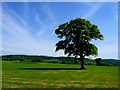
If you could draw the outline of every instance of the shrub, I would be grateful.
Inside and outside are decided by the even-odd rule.
[[[79,64],[79,61],[78,60],[74,60],[74,64]]]
[[[61,64],[66,64],[68,63],[64,60],[62,60]]]
[[[97,58],[93,61],[95,61],[97,66],[98,66],[102,65],[102,60],[103,62],[102,58]]]

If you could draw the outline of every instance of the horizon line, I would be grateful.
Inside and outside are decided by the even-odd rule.
[[[5,55],[0,55],[1,58],[1,56],[14,55],[20,55],[33,56],[41,56],[54,57],[71,57],[76,58],[73,56],[55,56],[43,55],[31,54],[3,54]],[[107,59],[111,59],[120,60],[117,58],[105,58],[99,57],[93,58],[89,58],[89,56],[85,58],[93,59],[91,60],[98,58]]]

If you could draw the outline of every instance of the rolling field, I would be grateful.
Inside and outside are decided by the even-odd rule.
[[[2,87],[5,88],[117,88],[118,86],[118,67],[112,66],[94,66],[90,65],[84,66],[88,69],[84,70],[79,70],[79,65],[65,64],[61,64],[43,63],[37,63],[17,62],[3,61],[2,64],[3,68],[2,69]]]

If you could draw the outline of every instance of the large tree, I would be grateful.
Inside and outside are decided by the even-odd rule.
[[[84,64],[85,55],[86,56],[91,56],[89,55],[96,56],[98,55],[98,51],[97,47],[93,44],[92,43],[91,41],[94,40],[98,40],[96,39],[103,40],[103,35],[101,34],[99,29],[97,25],[89,23],[91,22],[85,19],[80,18],[76,18],[76,19],[70,21],[62,24],[58,26],[58,27],[55,31],[55,32],[57,35],[59,39],[62,39],[57,43],[56,44],[56,51],[63,49],[66,56],[66,54],[69,56],[74,56],[78,58],[79,58],[79,59],[81,63],[81,65],[80,69],[85,69]]]

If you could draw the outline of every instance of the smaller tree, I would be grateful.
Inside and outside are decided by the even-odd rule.
[[[95,61],[97,66],[100,66],[101,65],[103,61],[102,58],[97,58],[93,61]]]

